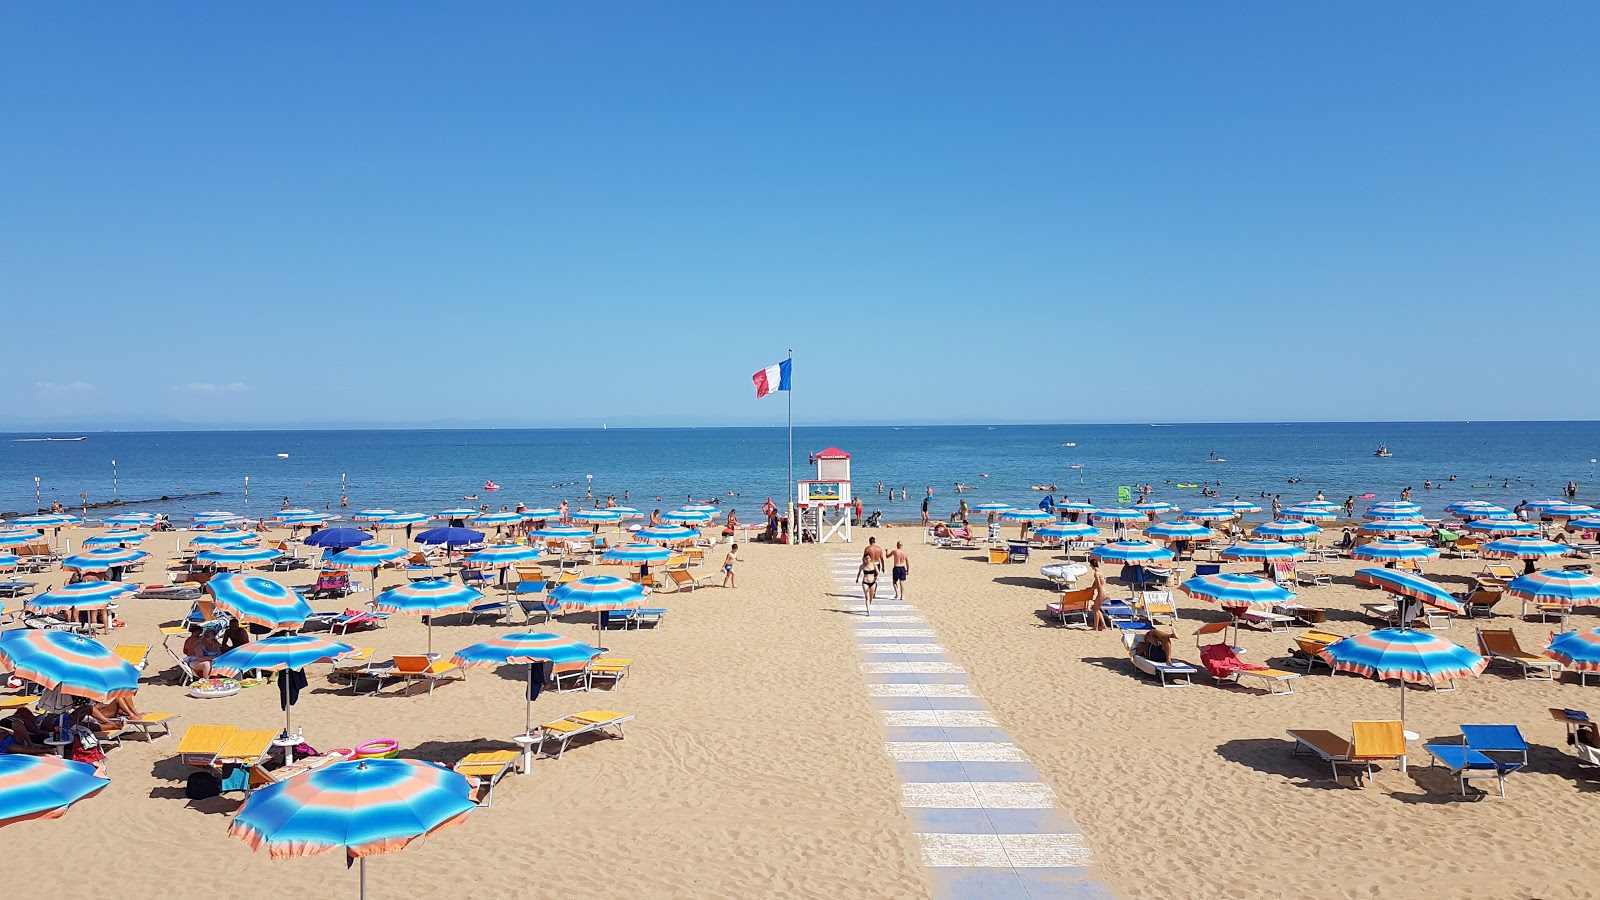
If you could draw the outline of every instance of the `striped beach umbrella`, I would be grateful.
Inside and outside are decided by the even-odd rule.
[[[675,554],[664,546],[648,543],[634,543],[610,548],[600,557],[600,563],[610,565],[644,566],[665,563]]]
[[[135,585],[112,581],[82,582],[51,588],[42,593],[27,598],[24,602],[25,607],[42,612],[52,612],[103,609],[116,600],[137,592],[139,588]]]
[[[235,676],[254,670],[274,672],[300,670],[311,664],[325,661],[330,662],[354,652],[354,646],[306,634],[295,634],[268,637],[253,641],[224,653],[212,662],[212,671],[224,675]],[[292,703],[285,703],[285,736],[294,734],[292,727]]]
[[[210,548],[198,552],[195,557],[197,561],[216,567],[255,567],[269,564],[283,555],[278,550],[239,544],[229,546]]]
[[[1325,500],[1315,499],[1313,500],[1300,502],[1295,505],[1313,509],[1321,509],[1329,511],[1337,512],[1342,508],[1340,504]]]
[[[1091,551],[1091,555],[1104,561],[1117,562],[1132,565],[1143,565],[1171,561],[1174,557],[1173,552],[1167,548],[1145,541],[1114,541],[1102,545]]]
[[[703,524],[709,522],[712,517],[710,513],[682,509],[678,509],[662,514],[661,519],[669,523],[688,524]]]
[[[1546,655],[1568,669],[1581,673],[1585,673],[1600,672],[1600,627],[1595,629],[1577,630],[1553,635],[1545,651]]]
[[[1055,504],[1055,509],[1058,514],[1065,514],[1076,513],[1082,515],[1091,515],[1099,512],[1099,508],[1090,503],[1079,501],[1062,501]]]
[[[500,544],[487,546],[462,559],[462,565],[489,568],[498,568],[525,561],[537,559],[540,555],[540,551],[532,546],[512,544]]]
[[[1011,509],[1000,513],[999,518],[1003,520],[1028,523],[1047,522],[1054,521],[1054,516],[1050,513],[1040,509]]]
[[[1414,541],[1402,540],[1375,540],[1351,549],[1351,555],[1356,558],[1377,561],[1427,560],[1437,558],[1440,554],[1438,550]]]
[[[0,827],[27,820],[58,818],[74,803],[93,796],[110,784],[110,780],[97,774],[93,765],[52,756],[36,756],[24,754],[0,754]]]
[[[1238,543],[1224,549],[1220,554],[1222,558],[1239,561],[1262,561],[1291,560],[1309,557],[1308,553],[1300,547],[1279,541],[1263,540],[1251,540]]]
[[[1405,720],[1405,683],[1437,685],[1481,673],[1487,665],[1487,659],[1459,645],[1424,632],[1399,629],[1380,629],[1346,638],[1328,645],[1319,655],[1334,669],[1380,680],[1397,679],[1401,682],[1401,722]]]
[[[1506,589],[1508,594],[1524,601],[1540,603],[1561,603],[1570,607],[1600,605],[1600,578],[1582,571],[1558,569],[1551,569],[1522,575],[1509,582]]]
[[[1466,531],[1497,536],[1526,536],[1535,534],[1539,531],[1538,526],[1531,523],[1515,519],[1508,518],[1504,519],[1484,519],[1468,521],[1463,527]]]
[[[1423,518],[1420,512],[1385,510],[1370,506],[1363,514],[1363,518],[1368,521],[1419,521]]]
[[[699,533],[693,529],[680,526],[667,525],[644,527],[633,535],[640,541],[668,544],[678,544],[691,542],[700,538]]]
[[[245,521],[244,517],[230,511],[203,511],[192,515],[191,522],[208,527]]]
[[[342,550],[327,559],[326,564],[343,569],[376,568],[386,563],[405,558],[412,554],[406,550],[379,543],[368,543]]]
[[[1422,509],[1419,504],[1409,501],[1383,501],[1369,505],[1367,512],[1395,513],[1405,515],[1421,515]]]
[[[1177,505],[1165,501],[1147,500],[1134,504],[1133,509],[1146,514],[1153,513],[1159,514],[1174,511],[1178,509]]]
[[[1285,508],[1279,511],[1276,518],[1285,519],[1296,519],[1304,521],[1332,521],[1338,518],[1337,513],[1333,510],[1301,504]]]
[[[1544,499],[1524,503],[1522,506],[1528,510],[1536,511],[1542,514],[1549,509],[1569,505],[1570,501],[1562,499]]]
[[[22,516],[12,520],[12,525],[34,528],[54,528],[80,524],[82,520],[75,516],[64,514],[48,513]]]
[[[549,526],[529,532],[529,539],[550,542],[588,541],[594,539],[594,534],[587,529],[571,526],[558,526]]]
[[[1425,604],[1458,615],[1465,613],[1465,608],[1459,600],[1441,586],[1419,575],[1395,569],[1381,568],[1364,568],[1356,570],[1354,578],[1358,582],[1382,589],[1393,595],[1417,600]]]
[[[381,527],[394,528],[419,525],[427,523],[432,517],[426,514],[416,513],[395,513],[378,520],[377,525]]]
[[[429,579],[395,587],[382,592],[374,598],[374,610],[381,613],[427,616],[428,645],[427,652],[432,653],[432,617],[465,611],[484,597],[483,593],[466,585],[442,579]]]
[[[436,517],[451,520],[474,519],[483,514],[481,511],[473,508],[451,508],[437,512]]]
[[[1528,560],[1565,555],[1573,549],[1568,545],[1533,537],[1504,537],[1483,545],[1480,549],[1482,555],[1499,558],[1516,558]]]
[[[314,510],[307,508],[284,508],[277,511],[273,518],[280,518],[284,516],[303,515],[309,515],[314,513]]]
[[[273,631],[301,628],[313,610],[301,595],[292,589],[268,578],[234,573],[223,573],[215,576],[206,583],[205,588],[213,595],[216,608],[228,613],[241,623],[257,625]]]
[[[1563,518],[1567,519],[1578,518],[1600,514],[1600,510],[1588,505],[1569,503],[1556,506],[1549,507],[1544,510],[1544,514],[1556,518]]]
[[[1080,540],[1092,538],[1099,535],[1099,530],[1087,524],[1066,522],[1062,521],[1040,527],[1034,530],[1034,535],[1044,540]]]
[[[1130,508],[1115,507],[1100,509],[1092,514],[1096,522],[1104,521],[1108,522],[1121,523],[1143,521],[1147,519],[1146,515]]]
[[[366,896],[365,860],[368,856],[396,852],[417,839],[463,822],[475,808],[472,781],[440,764],[418,760],[377,758],[336,762],[254,791],[237,811],[227,833],[257,850],[267,847],[272,858],[313,855],[341,849],[349,861],[360,860],[362,899]]]
[[[151,513],[124,513],[107,517],[103,520],[105,524],[110,526],[135,528],[140,527],[149,527],[155,523],[155,515]]]
[[[11,547],[28,545],[45,539],[41,532],[30,529],[6,529],[0,531],[0,547]]]
[[[611,508],[611,511],[616,513],[625,519],[641,518],[645,515],[641,511],[635,508],[623,506]]]
[[[1208,540],[1214,536],[1211,529],[1194,522],[1153,523],[1142,530],[1148,538],[1156,538],[1169,543],[1180,541],[1201,541]]]
[[[232,528],[228,528],[195,535],[189,538],[189,543],[198,546],[227,546],[241,544],[250,544],[258,541],[260,536],[256,533]]]
[[[1512,511],[1503,507],[1486,503],[1480,506],[1470,507],[1463,507],[1452,511],[1452,515],[1458,518],[1466,520],[1489,519],[1505,519],[1514,518]]]
[[[88,538],[82,542],[84,546],[92,548],[101,547],[114,547],[140,544],[151,536],[147,533],[129,529],[110,530]]]
[[[689,503],[680,508],[687,510],[714,513],[720,512],[720,508],[716,505],[704,503]]]
[[[10,672],[23,679],[66,695],[83,697],[102,702],[117,697],[132,696],[138,689],[139,672],[121,657],[91,638],[59,630],[14,629],[0,633],[0,672]]]
[[[996,515],[1014,508],[1009,504],[997,502],[989,502],[969,507],[969,512],[986,515]]]
[[[18,556],[7,553],[0,553],[0,570],[8,570],[13,569],[20,565],[21,560]]]
[[[463,669],[496,667],[519,664],[527,664],[528,687],[526,694],[525,734],[532,734],[531,721],[531,707],[535,692],[535,669],[537,664],[548,662],[557,665],[585,664],[602,654],[600,649],[585,643],[567,639],[553,633],[520,633],[501,636],[463,648],[452,657],[451,662]]]
[[[586,576],[555,588],[550,594],[550,602],[557,604],[562,613],[596,612],[596,626],[597,636],[602,630],[605,613],[639,608],[645,603],[648,595],[643,587],[629,580],[608,576]]]
[[[1251,575],[1228,573],[1221,573],[1194,577],[1183,582],[1179,588],[1188,595],[1217,603],[1225,608],[1262,607],[1266,608],[1293,601],[1297,595],[1292,591],[1271,581]]]
[[[80,571],[103,572],[115,567],[123,567],[149,559],[150,553],[138,549],[115,547],[105,547],[91,550],[65,558],[61,563],[62,569]]]
[[[1259,538],[1277,541],[1300,541],[1318,537],[1322,532],[1318,526],[1301,520],[1283,519],[1256,526],[1251,532]]]
[[[473,520],[473,524],[478,527],[501,527],[512,524],[520,524],[524,519],[523,514],[510,511],[485,513],[478,516]]]
[[[1580,531],[1595,531],[1600,530],[1600,516],[1584,516],[1571,519],[1567,522],[1567,526],[1572,529]]]
[[[522,515],[525,520],[534,521],[539,521],[553,519],[558,519],[562,516],[558,508],[537,508],[525,510]]]
[[[1235,518],[1237,514],[1231,509],[1219,506],[1204,506],[1184,511],[1179,517],[1185,520],[1192,521],[1215,521]]]
[[[1408,537],[1425,535],[1431,533],[1432,529],[1423,522],[1411,520],[1391,521],[1367,522],[1360,526],[1357,530],[1360,534],[1392,537]]]
[[[293,528],[299,527],[320,526],[332,521],[338,520],[340,516],[328,513],[308,513],[306,514],[287,515],[279,518],[282,525]]]
[[[395,510],[383,508],[371,508],[362,510],[351,515],[351,518],[358,521],[363,521],[380,522],[386,518],[399,514]]]
[[[614,524],[622,521],[622,515],[612,510],[602,509],[579,509],[572,512],[569,517],[572,521],[593,524]],[[710,517],[702,511],[687,510],[693,512]]]
[[[1252,513],[1258,513],[1262,511],[1262,507],[1254,503],[1241,500],[1235,500],[1216,503],[1215,506],[1231,510],[1237,516]]]

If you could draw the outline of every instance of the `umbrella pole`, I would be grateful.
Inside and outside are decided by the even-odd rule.
[[[360,894],[361,900],[366,900],[366,876],[365,857],[360,857]]]
[[[528,678],[527,690],[525,697],[525,730],[524,734],[531,734],[531,712],[534,670],[535,663],[531,661],[528,664],[527,680]]]

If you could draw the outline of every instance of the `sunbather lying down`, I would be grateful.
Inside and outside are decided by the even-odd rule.
[[[1172,632],[1157,628],[1152,628],[1145,631],[1134,648],[1134,653],[1142,657],[1158,663],[1167,663],[1172,660],[1171,643],[1175,636]]]

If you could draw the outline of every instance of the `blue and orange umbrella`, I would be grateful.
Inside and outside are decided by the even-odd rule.
[[[254,791],[237,812],[227,833],[258,850],[266,846],[272,858],[308,856],[341,849],[349,860],[361,860],[361,897],[365,897],[365,859],[369,856],[399,851],[419,838],[461,823],[476,806],[472,798],[472,784],[466,777],[436,763],[405,759],[365,759],[334,763]]]
[[[1254,528],[1252,533],[1261,538],[1277,541],[1296,541],[1310,539],[1320,535],[1321,530],[1318,526],[1302,520],[1284,519],[1265,523]]]
[[[1419,536],[1431,533],[1432,529],[1424,522],[1413,520],[1399,520],[1395,521],[1379,521],[1363,523],[1357,530],[1361,534],[1391,537],[1402,537]]]
[[[236,544],[230,546],[211,548],[198,552],[195,557],[197,561],[217,567],[254,567],[269,564],[283,555],[275,549]]]
[[[1570,607],[1600,605],[1600,578],[1582,571],[1559,569],[1551,569],[1522,575],[1509,582],[1506,589],[1511,596],[1530,602],[1543,603],[1561,603]]]
[[[699,538],[699,533],[693,529],[674,525],[658,525],[641,529],[633,535],[639,540],[647,542],[669,544],[691,542]]]
[[[1291,560],[1309,557],[1307,551],[1291,544],[1272,540],[1252,540],[1241,542],[1228,547],[1221,552],[1220,556],[1226,559],[1242,561],[1264,561]]]
[[[300,513],[291,515],[280,515],[279,519],[282,525],[292,527],[319,526],[341,518],[337,515],[326,513]]]
[[[999,518],[1004,520],[1031,523],[1040,522],[1049,522],[1054,520],[1054,516],[1050,513],[1040,509],[1010,509],[999,513]]]
[[[289,671],[302,669],[309,664],[326,661],[330,662],[356,651],[350,645],[307,634],[295,634],[268,637],[253,641],[224,653],[212,662],[212,671],[224,675],[235,675],[251,671]],[[285,696],[282,703],[285,713],[285,736],[292,735],[292,704]]]
[[[1066,522],[1059,522],[1042,526],[1034,530],[1034,536],[1046,540],[1081,540],[1091,538],[1100,534],[1099,530],[1087,524]]]
[[[573,511],[568,517],[573,521],[594,524],[612,524],[621,522],[623,517],[621,513],[606,509],[579,509]],[[710,515],[702,511],[684,510],[702,515],[709,519]]]
[[[701,511],[684,509],[678,509],[662,514],[661,519],[669,523],[686,524],[704,524],[711,520],[713,514]]]
[[[1356,571],[1354,577],[1358,582],[1382,589],[1393,595],[1417,600],[1425,604],[1456,614],[1464,614],[1465,608],[1459,600],[1442,587],[1422,576],[1396,569],[1378,568],[1364,568]]]
[[[469,546],[483,543],[485,535],[483,532],[455,526],[428,529],[416,535],[415,539],[418,543],[426,545],[442,545],[449,547]]]
[[[1600,514],[1600,510],[1588,505],[1582,504],[1568,503],[1549,507],[1544,510],[1544,514],[1556,518],[1564,518],[1568,519],[1585,517]]]
[[[258,542],[260,536],[253,532],[232,528],[228,528],[195,535],[188,539],[191,545],[206,547],[228,546]]]
[[[386,563],[405,558],[411,555],[409,551],[387,545],[375,543],[370,543],[344,549],[327,559],[327,564],[335,567],[349,569],[376,568]]]
[[[193,515],[191,519],[193,523],[205,527],[217,527],[223,525],[233,524],[245,521],[244,517],[230,511],[204,511]]]
[[[1293,601],[1297,595],[1292,591],[1265,579],[1250,575],[1230,573],[1222,573],[1195,577],[1180,583],[1180,588],[1185,594],[1217,603],[1224,608],[1257,607],[1269,607]]]
[[[431,630],[434,616],[451,614],[466,610],[483,598],[483,593],[466,585],[442,579],[429,579],[395,587],[382,592],[374,598],[374,610],[382,613],[427,616],[428,652],[432,653]]]
[[[602,556],[600,560],[602,564],[639,566],[652,565],[667,562],[674,555],[673,551],[658,545],[647,543],[634,543],[610,548]]]
[[[1421,513],[1408,511],[1388,509],[1380,509],[1376,507],[1369,507],[1363,514],[1363,518],[1368,521],[1421,521],[1422,517]]]
[[[151,536],[147,533],[132,529],[115,529],[87,538],[82,542],[84,546],[92,548],[103,547],[116,547],[142,543]]]
[[[1117,562],[1132,565],[1144,565],[1170,561],[1175,557],[1171,550],[1146,541],[1114,541],[1102,545],[1091,551],[1091,555],[1104,561]]]
[[[571,640],[552,633],[520,633],[501,636],[463,648],[452,657],[452,663],[464,669],[521,664],[528,664],[527,707],[525,733],[531,734],[531,707],[535,694],[534,674],[535,664],[545,662],[557,665],[585,664],[601,654],[600,649],[585,643]]]
[[[76,516],[50,513],[22,516],[12,520],[13,525],[34,528],[56,528],[79,524],[83,521]]]
[[[550,602],[557,604],[562,613],[596,612],[596,628],[598,634],[602,629],[605,613],[639,608],[646,602],[647,594],[643,587],[629,580],[608,576],[587,576],[559,586],[550,593]]]
[[[1338,518],[1335,510],[1307,504],[1301,504],[1281,509],[1277,514],[1277,518],[1296,519],[1304,521],[1332,521]]]
[[[1500,537],[1511,536],[1529,536],[1538,532],[1538,527],[1532,523],[1510,518],[1502,519],[1479,519],[1466,522],[1463,527],[1466,531]]]
[[[1570,546],[1540,538],[1528,537],[1504,537],[1483,545],[1479,550],[1485,556],[1501,558],[1515,558],[1528,560],[1565,555],[1573,550]]]
[[[1487,659],[1459,645],[1423,632],[1401,629],[1379,629],[1368,633],[1345,638],[1327,646],[1319,655],[1334,669],[1382,680],[1399,679],[1401,689],[1400,719],[1403,725],[1406,717],[1406,683],[1438,685],[1481,673],[1487,665]]]
[[[520,524],[523,520],[523,514],[510,511],[485,513],[474,517],[474,525],[479,527],[490,526],[498,527],[510,524]]]
[[[1586,684],[1587,673],[1600,672],[1600,628],[1554,634],[1546,649],[1546,655],[1568,669],[1579,672]]]
[[[370,508],[361,510],[351,515],[351,518],[358,521],[364,521],[379,522],[389,517],[400,514],[395,510],[384,508]]]
[[[1086,515],[1090,515],[1100,512],[1099,508],[1090,503],[1079,501],[1063,501],[1055,504],[1055,509],[1058,514],[1065,514],[1076,513]]]
[[[525,520],[534,521],[540,521],[554,519],[559,519],[561,515],[560,510],[555,508],[538,508],[525,510],[522,515]]]
[[[103,520],[106,525],[118,527],[149,527],[155,523],[155,515],[151,513],[126,513],[107,517]]]
[[[419,513],[397,513],[386,516],[377,522],[378,526],[391,528],[411,526],[427,523],[432,517],[428,515]]]
[[[0,553],[0,569],[9,570],[16,568],[21,562],[20,558],[15,555],[7,553]]]
[[[1159,514],[1174,511],[1179,508],[1176,505],[1165,501],[1145,500],[1135,504],[1133,508],[1138,511],[1144,513],[1155,513]]]
[[[1600,516],[1595,516],[1591,515],[1570,519],[1567,524],[1569,528],[1581,531],[1593,531],[1600,530]]]
[[[556,525],[534,530],[528,533],[529,538],[549,542],[584,541],[592,540],[594,536],[589,530],[570,526],[562,526]]]
[[[134,695],[138,687],[139,672],[121,657],[93,639],[64,631],[50,630],[17,629],[0,633],[0,671],[11,672],[17,676],[63,694],[101,701]]]
[[[1351,554],[1354,558],[1386,562],[1399,561],[1427,560],[1437,558],[1440,554],[1438,550],[1415,541],[1381,539],[1372,541],[1352,549]]]
[[[1409,501],[1383,501],[1369,505],[1367,512],[1389,513],[1410,516],[1419,516],[1423,510],[1419,504]]]
[[[264,577],[232,573],[223,573],[215,576],[206,583],[206,589],[213,595],[216,608],[228,613],[241,623],[258,625],[273,631],[301,628],[313,610],[301,595],[285,585]]]
[[[1097,521],[1105,521],[1119,523],[1142,521],[1148,519],[1145,514],[1130,508],[1117,507],[1100,509],[1093,512],[1093,518]]]
[[[1168,542],[1208,540],[1214,536],[1212,530],[1195,522],[1153,523],[1143,529],[1144,535]]]
[[[540,556],[540,550],[527,545],[504,544],[487,546],[464,558],[461,563],[466,566],[490,568],[497,568],[536,559]]]
[[[1219,506],[1204,506],[1184,511],[1179,517],[1185,520],[1198,522],[1202,521],[1215,521],[1235,518],[1239,514],[1230,508]]]
[[[7,547],[22,546],[34,543],[43,539],[42,533],[31,529],[15,528],[0,529],[0,547]]]
[[[44,612],[69,611],[100,609],[121,598],[137,592],[138,586],[122,582],[103,581],[99,582],[79,582],[49,589],[42,593],[27,598],[24,605],[28,608]]]
[[[91,550],[65,558],[61,564],[63,569],[81,571],[102,572],[117,567],[123,567],[137,563],[149,558],[150,554],[145,551],[135,549],[118,547],[105,547]]]
[[[95,773],[95,767],[89,764],[50,756],[36,756],[21,754],[0,754],[0,827],[31,819],[48,819],[60,817],[73,804],[96,794],[110,784],[110,780]]]
[[[1262,511],[1262,507],[1256,504],[1246,501],[1238,500],[1221,502],[1214,504],[1215,506],[1231,510],[1236,516],[1251,513],[1258,513]]]

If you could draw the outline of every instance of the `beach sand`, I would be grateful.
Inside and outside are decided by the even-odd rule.
[[[1347,675],[1302,677],[1288,698],[1228,685],[1164,691],[1132,672],[1114,635],[1048,626],[1036,613],[1052,596],[1037,569],[1054,555],[1036,553],[1030,565],[990,566],[975,553],[922,546],[917,528],[878,529],[880,541],[907,540],[913,559],[910,599],[1087,838],[1097,879],[1124,897],[1573,897],[1590,895],[1595,871],[1581,824],[1592,816],[1596,776],[1579,772],[1547,707],[1596,708],[1594,687],[1528,682],[1497,668],[1449,693],[1413,692],[1407,724],[1427,740],[1456,734],[1460,722],[1516,723],[1535,746],[1531,768],[1511,778],[1508,798],[1459,799],[1453,780],[1414,744],[1409,774],[1387,767],[1362,791],[1333,783],[1321,762],[1290,757],[1289,727],[1348,732],[1350,720],[1396,718],[1397,687]],[[575,744],[561,760],[539,759],[528,776],[510,776],[466,823],[368,863],[371,896],[470,896],[719,897],[753,896],[926,897],[933,884],[906,816],[881,717],[868,700],[847,599],[836,594],[826,556],[860,552],[865,536],[852,545],[741,548],[738,588],[658,594],[669,613],[662,629],[606,633],[611,654],[637,660],[618,693],[544,693],[534,706],[536,722],[599,706],[635,714],[624,739]],[[176,735],[146,745],[129,740],[108,760],[112,786],[55,821],[21,823],[0,830],[6,859],[23,859],[50,888],[136,896],[354,896],[357,876],[337,854],[275,862],[225,834],[240,795],[192,803],[184,798]],[[451,762],[474,750],[504,748],[523,725],[522,668],[471,671],[466,680],[408,696],[356,696],[326,680],[323,665],[295,709],[295,722],[318,750],[394,737],[406,756]],[[192,700],[175,683],[156,628],[186,613],[186,602],[127,600],[109,643],[153,644],[140,707],[182,714],[174,732],[199,723],[275,729],[283,722],[275,689],[254,686],[227,700]],[[433,647],[446,653],[504,631],[541,630],[592,640],[592,617],[575,617],[536,627],[436,624]],[[1336,586],[1303,589],[1306,604],[1331,610],[1329,629],[1353,635],[1360,604],[1381,598],[1342,579]],[[394,617],[387,627],[349,636],[381,657],[425,649],[426,629],[414,618]],[[1192,630],[1221,616],[1208,604],[1181,597],[1180,656],[1194,661]],[[1245,631],[1239,641],[1253,662],[1282,658],[1292,635]],[[1539,647],[1553,627],[1500,616],[1493,625],[1514,628],[1525,646]],[[1429,573],[1447,580],[1481,568],[1479,560],[1430,563]],[[145,544],[160,560],[172,555],[175,535],[161,534]],[[1443,636],[1471,646],[1472,625],[1458,620]],[[264,575],[298,586],[314,577],[301,570]],[[319,610],[359,604],[369,593],[314,605]],[[1572,621],[1588,628],[1594,613],[1583,610]],[[59,585],[60,571],[29,578]],[[160,564],[134,579],[158,581]],[[1346,577],[1354,564],[1327,566]]]

